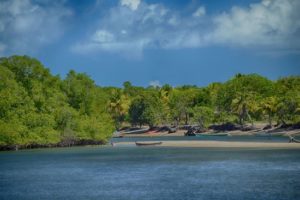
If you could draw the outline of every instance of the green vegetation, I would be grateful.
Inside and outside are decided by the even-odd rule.
[[[72,70],[63,81],[58,76],[54,76],[38,61],[28,57],[15,56],[7,58],[0,58],[0,146],[9,145],[44,145],[75,141],[90,140],[104,141],[109,138],[114,128],[112,119],[105,107],[109,97],[108,92],[101,88],[96,86],[93,81],[85,74],[76,73]]]
[[[0,146],[11,145],[57,144],[65,142],[90,140],[103,142],[110,138],[113,131],[127,125],[138,126],[147,125],[151,127],[159,125],[175,125],[196,123],[205,128],[212,124],[222,124],[228,122],[237,123],[241,125],[258,121],[267,121],[271,126],[276,123],[281,125],[296,124],[300,122],[300,76],[294,76],[282,78],[276,81],[272,81],[256,74],[245,75],[239,74],[224,83],[213,83],[205,87],[199,87],[187,85],[173,88],[169,84],[161,87],[150,87],[146,88],[133,86],[129,81],[125,82],[122,88],[96,86],[93,80],[85,74],[70,71],[64,80],[57,76],[53,76],[38,60],[24,56],[14,56],[0,59]]]

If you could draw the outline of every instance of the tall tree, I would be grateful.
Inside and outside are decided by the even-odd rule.
[[[129,108],[130,104],[130,100],[129,99],[126,95],[122,93],[122,91],[117,89],[113,89],[112,91],[108,105],[108,108],[115,122],[116,129],[119,129],[124,121],[125,119],[125,117],[128,113]]]

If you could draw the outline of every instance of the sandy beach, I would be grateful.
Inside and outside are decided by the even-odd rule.
[[[124,134],[123,137],[146,137],[169,136],[184,136],[184,133],[188,131],[185,130],[178,130],[174,133],[168,133],[167,131],[161,132],[151,132],[135,134]],[[249,136],[254,135],[259,132],[265,132],[264,130],[260,130],[244,131],[237,130],[235,131],[226,131],[226,133],[228,133],[233,136]],[[272,131],[272,134],[275,134],[282,133],[283,136],[296,135],[300,135],[300,131],[299,129],[291,130],[279,130]],[[211,130],[207,132],[204,133],[215,133],[215,132]]]
[[[270,143],[260,142],[243,142],[229,141],[231,142],[223,141],[163,141],[161,145],[158,146],[169,147],[186,147],[207,148],[255,148],[276,149],[300,149],[300,143],[286,143],[274,142]],[[135,142],[119,142],[114,144],[114,146],[118,146],[135,145]],[[150,142],[152,141],[148,141],[146,142]]]

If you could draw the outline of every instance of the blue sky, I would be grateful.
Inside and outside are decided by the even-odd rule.
[[[237,73],[257,73],[272,79],[290,75],[300,75],[300,0],[189,0],[167,0],[163,1],[153,0],[61,0],[0,0],[0,56],[21,55],[25,54],[37,58],[55,74],[60,74],[63,78],[70,69],[86,73],[92,77],[99,86],[121,86],[123,82],[129,80],[135,85],[144,86],[169,83],[174,86],[188,84],[204,86],[212,82],[226,81]]]

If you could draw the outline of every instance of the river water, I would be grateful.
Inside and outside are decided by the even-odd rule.
[[[180,148],[158,147],[138,147],[134,146],[116,147],[107,146],[103,147],[96,146],[94,147],[81,147],[23,150],[15,152],[0,152],[0,199],[101,199],[105,200],[120,199],[128,200],[135,199],[140,200],[169,199],[174,200],[197,199],[262,199],[266,200],[287,199],[300,199],[300,150],[235,149],[205,148]]]

